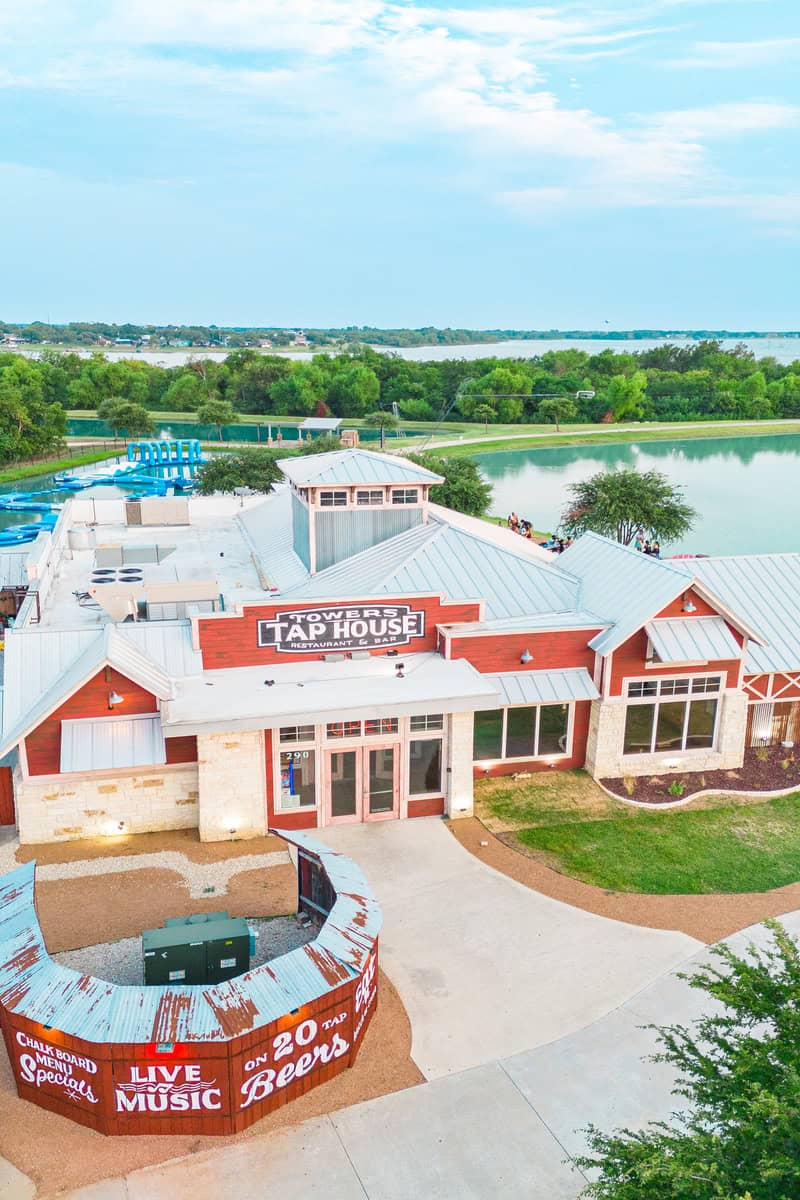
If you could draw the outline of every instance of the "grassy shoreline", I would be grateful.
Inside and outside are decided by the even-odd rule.
[[[579,435],[574,431],[565,430],[558,434],[534,435],[430,447],[431,452],[443,457],[460,456],[537,448],[541,449],[598,444],[625,444],[649,441],[710,439],[717,438],[779,436],[800,434],[800,422],[765,422],[749,425],[743,423],[705,424],[701,427],[691,427],[646,425],[638,429],[615,430],[607,428]]]
[[[107,449],[68,456],[64,456],[34,464],[30,463],[16,467],[0,470],[0,484],[8,483],[49,474],[103,461],[115,456],[114,448],[110,445]],[[119,445],[115,452],[119,453]]]

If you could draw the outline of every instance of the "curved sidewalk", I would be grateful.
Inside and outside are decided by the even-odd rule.
[[[682,933],[640,927],[601,917],[539,894],[483,864],[461,846],[440,818],[341,826],[319,831],[319,838],[356,860],[377,893],[384,915],[380,961],[401,995],[413,1028],[412,1057],[428,1080],[513,1055],[552,1041],[589,1024],[697,952],[702,943]]]

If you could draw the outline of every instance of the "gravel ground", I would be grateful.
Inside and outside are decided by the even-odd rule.
[[[143,967],[141,939],[135,936],[108,943],[102,943],[52,955],[54,960],[67,967],[121,985],[141,985],[143,981]],[[318,932],[314,926],[303,929],[294,916],[270,918],[250,918],[247,923],[257,932],[256,953],[251,960],[251,969],[312,940]]]

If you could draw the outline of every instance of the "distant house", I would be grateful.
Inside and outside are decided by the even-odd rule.
[[[260,339],[258,344],[260,349],[268,349],[273,347],[273,341],[267,338],[262,338],[264,339]]]
[[[293,346],[302,346],[304,347],[309,345],[308,339],[303,331],[295,331],[290,344]]]

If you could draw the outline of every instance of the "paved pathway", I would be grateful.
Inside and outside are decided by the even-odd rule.
[[[494,871],[464,850],[439,818],[408,821],[334,826],[316,835],[358,862],[379,897],[384,916],[381,944],[381,963],[397,988],[412,1022],[412,1057],[428,1079],[500,1059],[551,1041],[590,1023],[696,952],[702,944],[684,934],[640,927],[606,919],[544,896]]]
[[[548,1045],[446,1077],[231,1147],[143,1170],[72,1193],[69,1200],[212,1200],[229,1195],[248,1200],[280,1194],[281,1200],[407,1200],[411,1197],[443,1200],[577,1200],[586,1181],[570,1160],[584,1149],[582,1130],[590,1121],[607,1130],[620,1125],[635,1127],[669,1116],[679,1102],[670,1094],[674,1076],[668,1066],[641,1061],[657,1047],[647,1023],[687,1023],[699,1016],[706,1001],[672,971],[594,1023]],[[754,927],[727,940],[739,952],[751,941],[766,942],[764,927]],[[784,919],[795,936],[800,935],[800,912]],[[684,966],[697,966],[709,956],[706,947]]]

